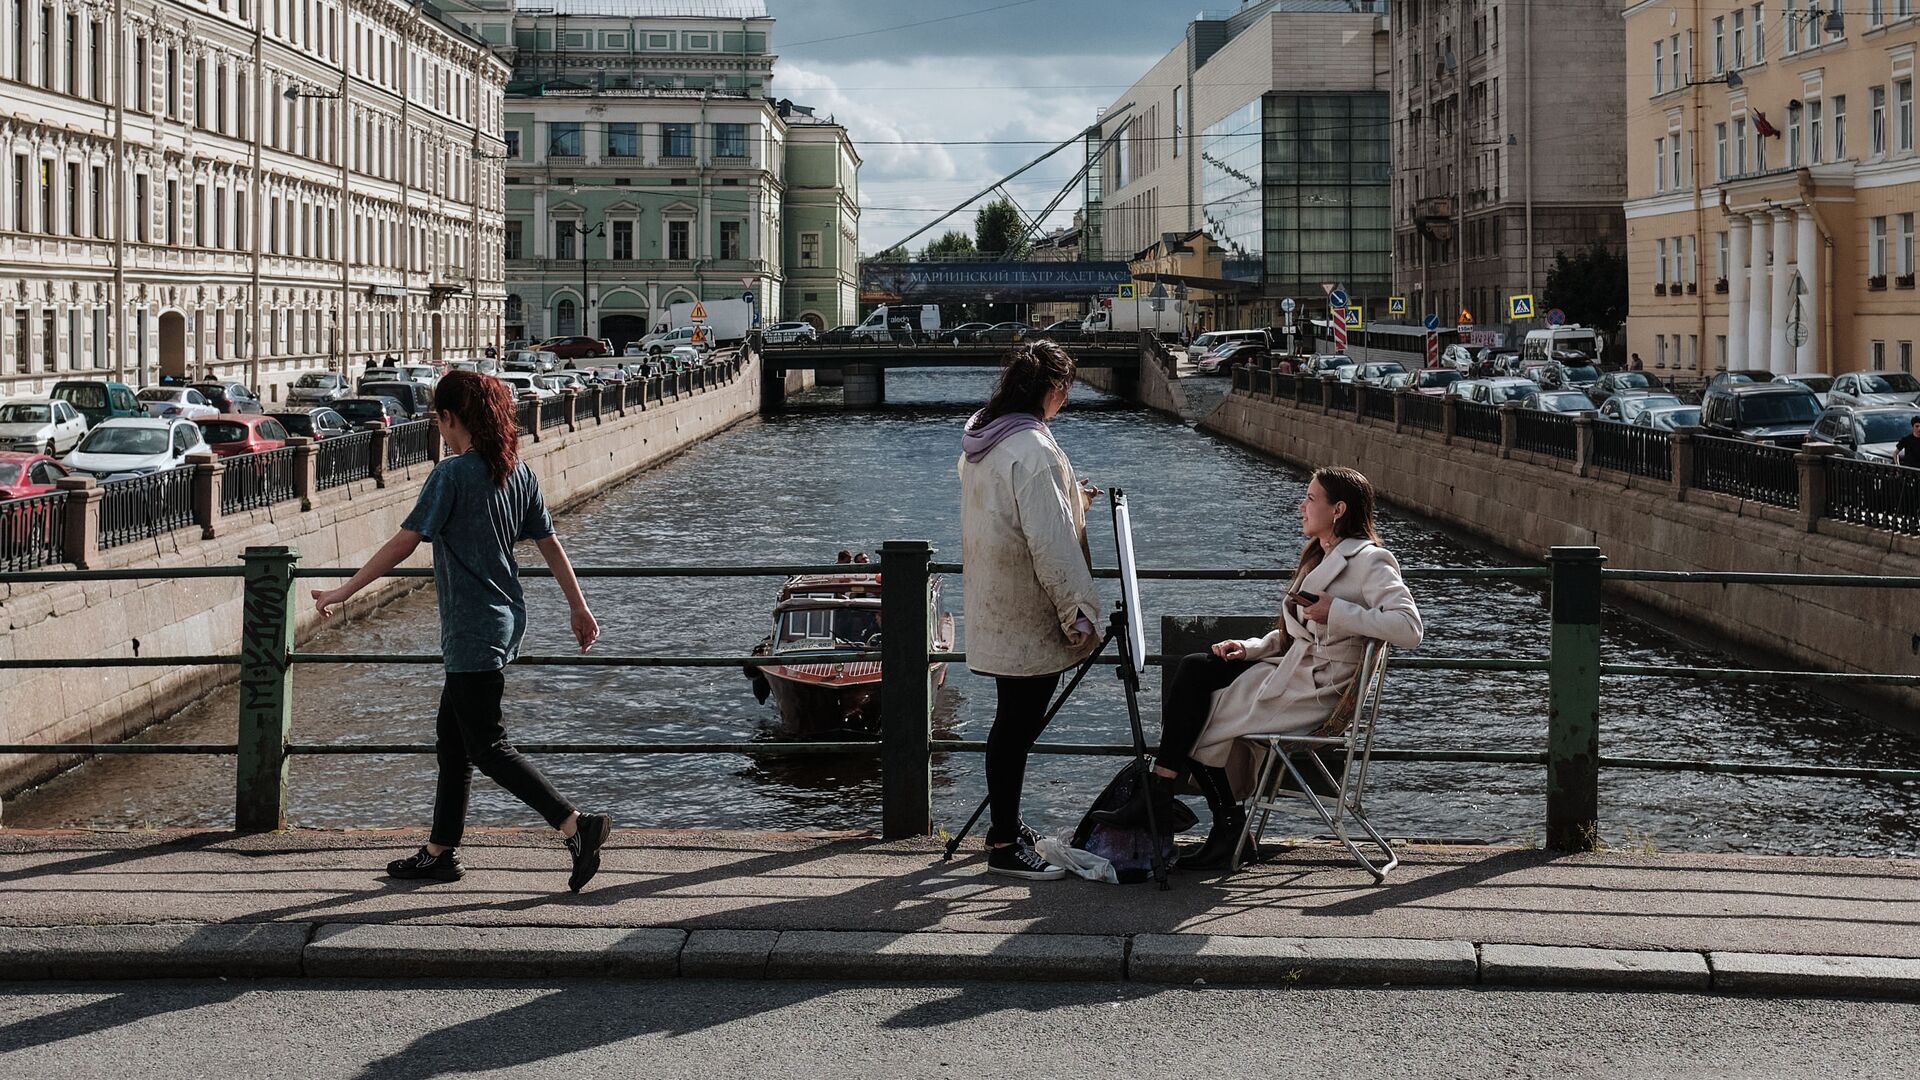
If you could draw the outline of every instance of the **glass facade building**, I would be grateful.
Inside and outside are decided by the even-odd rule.
[[[1355,297],[1382,296],[1391,289],[1390,119],[1388,94],[1370,92],[1326,94],[1264,94],[1204,131],[1201,150],[1203,226],[1223,251],[1225,277],[1261,283],[1268,296],[1316,296],[1323,282],[1341,284]]]

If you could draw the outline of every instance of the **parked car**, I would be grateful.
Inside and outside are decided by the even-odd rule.
[[[0,452],[0,500],[18,499],[57,491],[57,482],[69,476],[69,472],[49,455],[34,453]]]
[[[1541,387],[1549,389],[1564,389],[1572,388],[1566,368],[1555,360],[1523,360],[1517,372],[1518,376],[1532,381]]]
[[[85,417],[90,428],[108,419],[119,417],[139,417],[148,415],[146,408],[137,398],[132,388],[121,382],[82,380],[65,380],[55,383],[49,395],[53,399],[67,402]]]
[[[1835,378],[1829,391],[1828,403],[1834,405],[1906,405],[1920,403],[1920,380],[1904,371],[1864,370],[1843,374]]]
[[[398,370],[401,380],[414,382],[423,386],[430,392],[436,387],[439,380],[439,372],[434,366],[426,364],[409,364],[400,366]]]
[[[1520,403],[1525,408],[1546,412],[1565,413],[1595,412],[1595,405],[1586,394],[1578,390],[1551,390],[1542,388],[1523,398]]]
[[[600,339],[581,336],[558,336],[546,340],[540,343],[540,350],[555,354],[560,359],[607,356],[612,354],[611,346]]]
[[[196,419],[211,451],[223,458],[283,448],[287,445],[288,431],[279,421],[270,416],[245,414],[221,414],[216,416]]]
[[[1268,348],[1263,342],[1251,339],[1233,339],[1225,342],[1202,356],[1196,366],[1199,374],[1217,374],[1229,371],[1232,367],[1247,364],[1266,357]]]
[[[149,417],[179,416],[190,420],[203,416],[217,415],[221,410],[210,403],[197,388],[181,386],[149,386],[139,391],[137,398],[146,408]]]
[[[1613,420],[1625,423],[1633,423],[1643,411],[1653,408],[1677,406],[1684,404],[1678,396],[1662,391],[1642,390],[1618,391],[1601,404],[1598,414],[1601,419]]]
[[[1439,358],[1439,364],[1463,373],[1471,371],[1476,358],[1474,347],[1462,344],[1452,344],[1443,348]]]
[[[1859,406],[1835,405],[1827,408],[1817,417],[1808,440],[1829,443],[1837,447],[1845,456],[1892,464],[1897,442],[1910,433],[1912,422],[1920,413],[1914,406]]]
[[[225,413],[262,415],[265,411],[264,405],[254,393],[240,382],[210,381],[190,384],[191,388],[199,391],[216,410]]]
[[[71,403],[49,397],[18,397],[0,404],[0,449],[28,453],[43,452],[56,457],[72,449],[89,429],[85,418]]]
[[[1416,378],[1415,373],[1403,371],[1386,376],[1378,385],[1389,390],[1412,389]]]
[[[703,354],[696,346],[686,344],[676,346],[666,358],[674,366],[675,370],[685,370],[700,364],[704,358]]]
[[[398,364],[388,364],[374,365],[370,364],[362,373],[359,380],[360,384],[383,381],[397,381],[402,378]]]
[[[646,355],[645,347],[638,341],[633,341],[625,344],[621,351],[621,357],[642,357]]]
[[[363,382],[359,389],[359,396],[386,397],[394,399],[401,404],[404,419],[425,419],[431,414],[432,391],[411,380],[397,381]]]
[[[581,382],[577,381],[573,372],[560,372],[549,375],[535,376],[536,382],[556,395],[571,392],[576,392],[585,385]]]
[[[963,344],[970,343],[976,334],[991,328],[993,324],[975,321],[963,323],[940,332],[940,339],[951,344]],[[828,331],[831,336],[836,331]]]
[[[280,422],[290,435],[305,437],[321,441],[351,433],[355,428],[342,414],[332,407],[321,406],[309,408],[289,408],[267,414]]]
[[[1632,422],[1636,426],[1650,427],[1656,430],[1672,432],[1684,427],[1696,427],[1700,425],[1701,409],[1698,405],[1660,405],[1641,410]]]
[[[1082,319],[1065,319],[1056,321],[1040,329],[1036,335],[1058,342],[1073,342],[1085,340],[1086,332],[1082,326]]]
[[[819,335],[816,341],[821,344],[833,343],[838,344],[851,343],[854,339],[854,332],[858,327],[854,324],[843,324],[831,328]]]
[[[1829,404],[1829,394],[1835,377],[1819,374],[1787,374],[1779,376],[1776,381],[1790,381],[1805,386],[1814,393],[1820,405],[1824,408]]]
[[[153,473],[181,466],[189,454],[208,451],[208,447],[197,423],[181,415],[161,418],[114,418],[92,428],[80,444],[60,462],[68,471],[108,479]]]
[[[1462,378],[1462,374],[1453,368],[1441,367],[1439,368],[1427,368],[1408,373],[1407,387],[1414,392],[1427,396],[1440,396],[1445,394],[1449,387],[1459,382]]]
[[[286,400],[288,405],[318,406],[352,394],[348,379],[342,374],[316,371],[301,374],[289,389]]]
[[[1711,377],[1704,388],[1703,393],[1729,386],[1772,382],[1775,374],[1765,369],[1731,369],[1717,373]]]
[[[1196,336],[1186,347],[1189,359],[1196,362],[1207,353],[1230,341],[1241,340],[1251,340],[1259,342],[1263,347],[1271,347],[1271,339],[1265,329],[1242,329],[1208,331]]]
[[[1302,366],[1302,374],[1317,376],[1334,374],[1340,368],[1353,366],[1355,361],[1343,354],[1316,354],[1308,357]]]
[[[976,333],[971,340],[976,344],[992,344],[1009,343],[1023,340],[1037,334],[1036,328],[1023,322],[1009,321],[995,324]]]
[[[1389,375],[1406,373],[1407,369],[1404,365],[1396,361],[1370,361],[1356,366],[1353,381],[1370,385],[1380,384]]]
[[[1802,445],[1821,411],[1812,391],[1794,382],[1761,383],[1724,385],[1707,391],[1702,400],[1702,425],[1710,434],[1792,447]]]
[[[1602,377],[1601,370],[1582,354],[1574,353],[1559,361],[1563,375],[1569,387],[1583,391],[1597,384]]]
[[[1478,388],[1489,380],[1483,379],[1459,379],[1447,385],[1443,393],[1443,397],[1450,397],[1468,401],[1472,401]]]
[[[1474,380],[1470,400],[1477,403],[1498,406],[1511,402],[1516,404],[1524,401],[1526,397],[1539,391],[1540,387],[1530,379],[1514,377],[1502,377],[1482,380]]]
[[[401,402],[391,397],[363,395],[341,399],[332,406],[342,417],[362,430],[389,427],[396,423],[407,420],[408,416]]]
[[[786,321],[777,323],[765,330],[762,335],[763,341],[769,344],[802,344],[815,342],[817,331],[811,324],[803,321]]]
[[[538,400],[555,396],[555,392],[543,384],[538,376],[522,372],[507,372],[497,376],[513,393],[516,400]]]
[[[1597,404],[1603,404],[1612,394],[1632,390],[1664,390],[1658,377],[1646,372],[1624,370],[1605,373],[1586,393]]]
[[[682,326],[665,334],[656,336],[647,343],[648,356],[659,356],[667,354],[677,347],[684,345],[693,345],[694,326]]]
[[[517,371],[539,373],[550,372],[559,366],[559,357],[551,351],[540,349],[523,349],[509,353],[502,364],[503,371]]]

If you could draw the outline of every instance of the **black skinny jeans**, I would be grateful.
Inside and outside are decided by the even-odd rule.
[[[1258,661],[1220,659],[1209,651],[1185,655],[1176,667],[1168,690],[1160,744],[1155,754],[1156,766],[1178,773],[1184,773],[1192,767],[1189,755],[1209,718],[1213,693],[1228,686]]]
[[[1061,677],[1061,672],[1045,676],[1029,677],[996,676],[997,702],[995,717],[987,739],[986,774],[990,811],[990,824],[986,841],[991,845],[1016,841],[1020,822],[1020,802],[1028,754],[1041,732],[1046,712]]]
[[[430,842],[447,847],[457,847],[461,841],[468,804],[473,767],[479,770],[540,814],[551,825],[557,828],[574,813],[574,808],[506,738],[501,708],[505,674],[500,671],[446,673],[436,726],[438,777]]]

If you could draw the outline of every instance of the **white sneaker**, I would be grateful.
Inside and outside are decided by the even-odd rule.
[[[1067,876],[1067,870],[1049,863],[1036,852],[1032,846],[1022,840],[1011,844],[993,848],[989,852],[988,869],[990,873],[1030,880],[1058,880]]]

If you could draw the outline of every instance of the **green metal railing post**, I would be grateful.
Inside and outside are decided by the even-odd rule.
[[[879,567],[882,578],[882,706],[883,836],[890,839],[928,835],[932,828],[931,781],[931,716],[933,700],[929,656],[933,640],[929,572],[932,550],[927,541],[887,541],[881,546]]]
[[[1555,546],[1548,557],[1552,573],[1547,787],[1547,847],[1553,851],[1580,852],[1596,850],[1598,836],[1597,820],[1599,748],[1598,709],[1600,679],[1602,553],[1598,547]]]
[[[299,557],[294,549],[283,546],[248,547],[243,554],[244,586],[239,685],[240,699],[237,745],[235,828],[243,832],[275,831],[285,827],[287,800],[287,752],[291,723],[292,676],[290,658],[294,642],[294,567]]]

